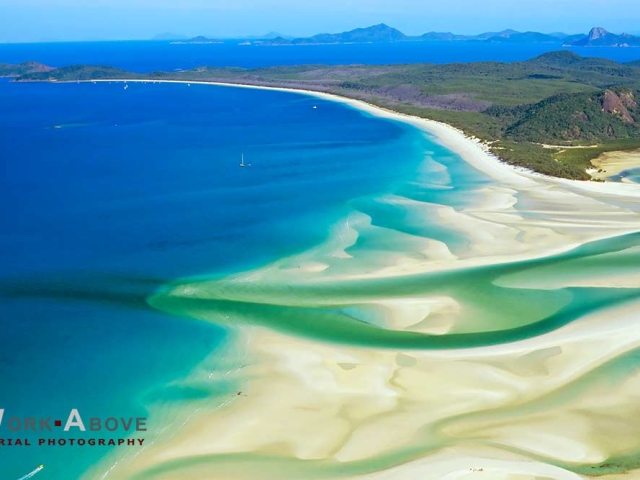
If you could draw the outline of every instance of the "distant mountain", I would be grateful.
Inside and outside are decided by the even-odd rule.
[[[634,61],[626,63],[626,65],[633,67],[635,67],[640,68],[640,60],[635,60],[637,61]]]
[[[461,41],[469,40],[475,38],[468,36],[464,35],[460,35],[454,34],[450,32],[428,32],[417,38],[422,41],[438,41],[442,42]]]
[[[572,46],[574,43],[584,39],[588,36],[585,34],[573,34],[575,35],[570,35],[564,38],[563,41],[563,46]]]
[[[375,43],[426,42],[485,41],[489,43],[534,44],[544,43],[571,46],[640,46],[640,37],[626,34],[616,35],[601,28],[594,28],[588,35],[582,34],[569,35],[561,32],[555,32],[548,34],[537,32],[520,32],[510,29],[497,32],[487,32],[477,35],[462,35],[449,32],[428,32],[420,36],[408,36],[400,31],[385,24],[380,24],[364,28],[360,28],[340,33],[323,33],[309,37],[297,38],[286,37],[275,32],[271,32],[261,37],[243,37],[253,43],[263,45],[297,45],[320,44]],[[189,40],[174,43],[222,43],[219,41],[200,36]]]
[[[477,35],[466,35],[456,34],[449,32],[428,32],[419,37],[412,37],[413,40],[424,41],[440,41],[444,42],[457,41],[482,41],[493,38],[508,38],[521,32],[509,29],[499,32],[487,32]]]
[[[508,29],[500,32],[487,32],[477,35],[472,38],[479,40],[484,40],[495,37],[503,37],[507,38],[513,35],[521,33],[512,29]]]
[[[263,35],[251,36],[244,37],[244,38],[249,39],[256,39],[261,40],[263,39],[268,40],[266,39],[285,38],[289,39],[294,38],[277,32],[276,32],[273,32],[273,31]]]
[[[325,33],[306,38],[296,38],[288,42],[295,45],[314,44],[332,44],[355,43],[392,43],[405,41],[410,38],[398,30],[383,24],[379,24],[371,27],[355,29],[347,32],[332,34]],[[283,44],[283,37],[279,37],[273,40],[278,44]],[[273,42],[264,42],[268,44]]]
[[[485,42],[492,43],[509,43],[518,44],[541,43],[550,43],[561,44],[564,40],[555,36],[536,32],[526,32],[524,33],[515,33],[504,36],[494,36],[485,40]]]
[[[450,32],[440,32],[432,31],[419,36],[408,36],[400,31],[385,24],[380,24],[366,28],[361,28],[337,34],[320,34],[310,37],[289,39],[282,36],[278,36],[259,43],[269,45],[281,45],[290,44],[295,45],[318,44],[368,43],[427,42],[449,42],[472,41],[486,41],[490,43],[514,43],[518,44],[541,43],[555,43],[559,45],[566,43],[567,39],[572,41],[582,39],[586,35],[578,35],[572,36],[557,32],[550,34],[545,34],[537,32],[520,32],[510,29],[497,32],[487,32],[476,35],[463,35]]]
[[[286,38],[281,36],[272,39],[266,40],[268,41],[257,42],[255,42],[259,44],[278,45],[291,45],[292,43],[290,38]]]
[[[560,45],[566,42],[568,37],[572,41],[584,38],[584,34],[574,36],[559,32],[547,34],[536,32],[520,32],[510,29],[498,32],[487,32],[477,35],[460,35],[449,32],[429,32],[419,37],[412,37],[412,39],[423,41],[438,41],[442,42],[465,41],[484,41],[490,43],[506,43],[521,44],[544,43],[554,43]]]
[[[150,40],[184,40],[188,39],[188,37],[183,35],[169,32],[165,32],[156,35]]]
[[[174,41],[173,44],[220,44],[225,42],[222,42],[222,41],[205,37],[203,36],[199,36],[186,40]]]
[[[624,33],[619,35],[609,32],[603,28],[599,27],[594,27],[586,37],[572,42],[571,46],[578,46],[625,47],[640,47],[640,37],[635,36]]]
[[[564,39],[571,36],[571,35],[561,32],[553,32],[548,34],[549,35],[560,39]]]

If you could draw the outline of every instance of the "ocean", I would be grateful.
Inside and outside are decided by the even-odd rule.
[[[565,49],[553,44],[503,45],[480,42],[429,42],[421,43],[282,46],[242,46],[235,42],[216,44],[175,45],[167,41],[114,41],[108,42],[0,44],[0,62],[17,63],[31,60],[57,67],[75,64],[108,65],[136,72],[184,70],[204,66],[233,66],[252,68],[278,65],[321,64],[337,65],[342,64],[452,63],[459,62],[498,61],[505,62],[524,61],[549,51]],[[640,48],[594,48],[576,47],[571,50],[583,56],[606,58],[622,62],[640,60]]]

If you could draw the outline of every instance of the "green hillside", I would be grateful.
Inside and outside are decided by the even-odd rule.
[[[505,130],[505,137],[517,141],[561,143],[575,141],[591,141],[616,140],[640,136],[638,125],[640,121],[640,110],[637,103],[638,92],[622,89],[615,91],[609,89],[591,93],[561,94],[548,98],[529,107],[512,109],[506,114],[511,114],[515,121]],[[486,113],[493,113],[491,109]]]
[[[18,81],[78,81],[104,79],[115,79],[136,78],[141,75],[124,71],[113,67],[104,66],[72,65],[49,71],[25,74],[18,78]]]

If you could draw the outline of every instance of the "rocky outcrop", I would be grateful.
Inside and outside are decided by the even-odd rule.
[[[627,107],[625,104],[629,106],[629,108],[637,108],[638,106],[633,97],[631,92],[622,93],[620,97],[614,92],[610,90],[605,90],[602,102],[602,110],[603,112],[619,116],[625,123],[634,124],[635,121],[629,112]],[[630,105],[636,105],[634,107]]]

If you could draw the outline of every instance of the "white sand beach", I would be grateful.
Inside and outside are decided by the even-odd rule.
[[[605,180],[620,173],[625,170],[636,168],[640,168],[640,150],[625,151],[607,152],[592,160],[593,167],[596,167],[589,172],[593,179]]]
[[[222,406],[203,403],[181,426],[160,437],[133,459],[117,452],[87,474],[86,478],[127,479],[293,480],[297,479],[438,480],[488,479],[493,480],[587,479],[569,467],[599,464],[640,450],[637,392],[640,387],[640,373],[615,360],[640,347],[639,302],[631,301],[590,312],[570,323],[534,337],[492,346],[446,350],[394,349],[326,343],[257,326],[237,326],[234,347],[247,353],[231,375],[240,387]],[[478,141],[445,124],[380,109],[365,103],[328,94],[304,91],[309,95],[346,104],[375,116],[410,123],[436,139],[495,182],[479,191],[477,205],[459,209],[390,196],[380,200],[419,213],[422,209],[468,240],[467,249],[455,253],[442,241],[418,238],[372,225],[363,214],[346,220],[325,244],[301,254],[230,279],[224,292],[230,300],[251,301],[253,285],[281,286],[294,292],[296,287],[383,280],[543,257],[567,251],[590,241],[640,231],[640,215],[631,206],[639,201],[640,185],[567,181],[516,169],[498,160]],[[441,335],[454,331],[473,331],[478,325],[459,323],[456,316],[470,306],[448,295],[433,295],[344,300],[344,308],[354,306],[381,319],[380,325],[391,330]],[[548,281],[542,276],[504,276],[496,282],[514,289],[564,290],[579,287],[639,288],[640,277],[633,273],[580,275],[567,272]],[[381,235],[412,250],[358,257],[345,251],[362,235]],[[207,299],[222,288],[220,283],[204,281],[180,285],[166,295]],[[210,369],[210,359],[183,382],[186,387],[219,378]],[[219,313],[193,310],[193,317],[217,323]],[[603,479],[639,478],[631,475],[602,475]],[[287,305],[305,304],[292,293]],[[340,299],[327,299],[327,305],[341,308]],[[270,88],[230,85],[239,88]]]

